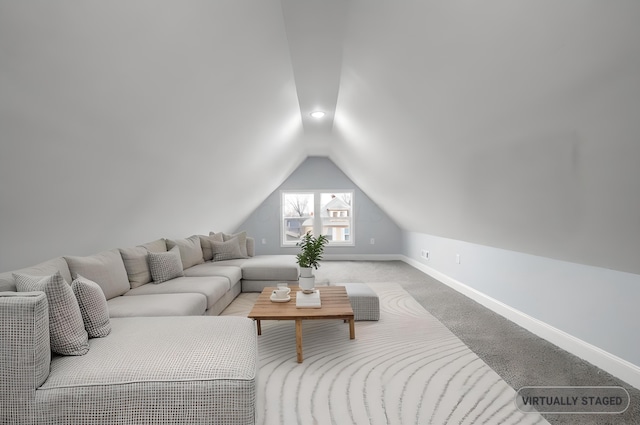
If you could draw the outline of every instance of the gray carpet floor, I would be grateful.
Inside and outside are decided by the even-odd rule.
[[[428,311],[449,329],[511,386],[516,390],[524,386],[620,386],[626,388],[632,398],[630,406],[625,413],[612,415],[544,414],[545,418],[552,424],[640,424],[640,391],[604,371],[537,336],[472,300],[426,274],[401,261],[323,261],[319,269],[314,272],[317,283],[372,282],[397,282]]]

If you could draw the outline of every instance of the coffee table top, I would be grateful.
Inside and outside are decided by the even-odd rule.
[[[296,293],[301,289],[296,286],[290,286],[291,301],[282,303],[273,302],[269,299],[275,287],[268,287],[264,288],[248,316],[250,318],[261,320],[288,320],[301,319],[305,320],[314,319],[353,319],[354,315],[345,287],[341,286],[325,286],[315,288],[320,291],[321,304],[321,308],[296,308]]]

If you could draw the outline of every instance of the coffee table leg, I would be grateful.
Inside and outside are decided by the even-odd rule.
[[[302,320],[298,319],[295,321],[296,333],[296,342],[297,360],[298,364],[303,362],[302,339]]]
[[[349,318],[349,323],[350,339],[355,339],[355,327],[354,320],[352,317],[350,320]]]
[[[261,321],[258,319],[256,319],[257,333],[259,335],[261,335],[262,331],[261,333]]]

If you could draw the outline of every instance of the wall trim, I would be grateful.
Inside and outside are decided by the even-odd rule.
[[[323,260],[334,261],[404,261],[405,256],[398,254],[323,254]]]
[[[401,255],[401,260],[461,293],[509,320],[530,331],[538,336],[587,361],[633,386],[640,389],[640,367],[633,364],[610,353],[509,306],[454,279],[414,259]]]

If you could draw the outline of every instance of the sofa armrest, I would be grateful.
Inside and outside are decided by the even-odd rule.
[[[44,292],[0,292],[0,360],[0,398],[3,402],[3,407],[0,411],[0,423],[31,423],[33,418],[35,395],[35,390],[42,385],[49,375],[51,358],[49,330],[49,322],[48,303]]]

